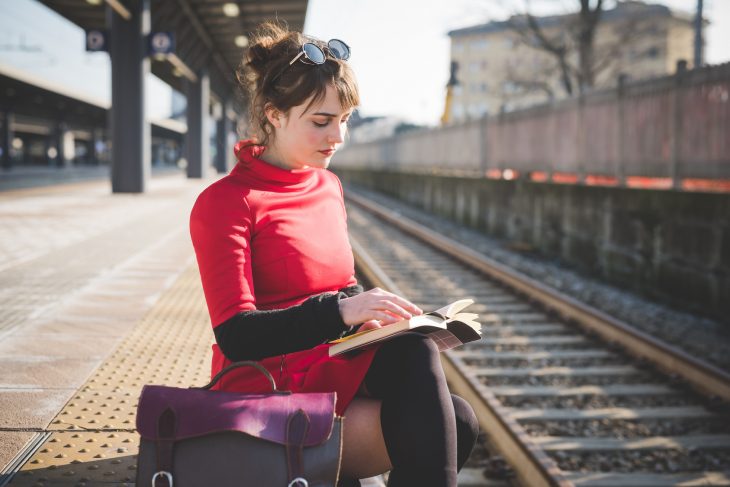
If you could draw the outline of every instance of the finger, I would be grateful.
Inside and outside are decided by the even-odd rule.
[[[364,323],[363,323],[359,329],[359,331],[365,331],[365,330],[381,328],[382,327],[380,323],[378,321],[374,320],[370,320]]]
[[[404,320],[399,316],[395,316],[391,314],[386,311],[376,311],[378,310],[372,312],[372,318],[379,321],[382,326]]]
[[[404,319],[410,319],[413,315],[402,307],[390,300],[383,300],[379,302],[379,308],[393,314],[401,317]]]
[[[381,325],[385,326],[403,321],[405,320],[400,316],[392,314],[386,311],[385,313],[388,315],[388,318],[381,320]]]
[[[404,298],[394,294],[391,294],[391,298],[390,301],[411,313],[417,315],[422,314],[422,310],[414,304]]]

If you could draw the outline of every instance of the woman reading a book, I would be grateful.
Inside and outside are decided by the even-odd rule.
[[[230,173],[201,192],[191,212],[190,229],[215,337],[212,375],[236,360],[256,360],[271,372],[280,388],[297,392],[337,391],[337,414],[345,416],[341,486],[359,486],[358,479],[390,471],[389,486],[456,486],[456,476],[475,444],[478,428],[473,409],[462,399],[449,393],[435,344],[427,337],[410,332],[376,346],[329,358],[327,342],[360,330],[388,325],[422,312],[406,299],[377,288],[364,292],[354,277],[354,262],[348,239],[342,189],[338,178],[326,168],[346,133],[348,119],[359,103],[358,89],[348,61],[350,48],[340,40],[324,42],[269,23],[261,26],[246,53],[238,78],[249,92],[252,139],[239,142],[234,149],[239,161]],[[253,368],[240,368],[222,378],[219,389],[254,393],[269,390],[268,382]]]

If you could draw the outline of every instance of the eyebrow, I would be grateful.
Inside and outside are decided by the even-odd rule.
[[[331,118],[338,117],[336,116],[338,115],[325,112],[317,112],[312,115],[319,116],[320,116],[333,117]]]

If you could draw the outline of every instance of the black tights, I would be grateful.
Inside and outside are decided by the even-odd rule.
[[[463,399],[450,393],[445,378],[436,344],[430,339],[418,333],[408,333],[383,343],[378,350],[365,378],[365,386],[373,398],[381,399],[381,425],[387,451],[393,467],[389,475],[388,487],[456,487],[457,474],[468,458],[475,444],[479,430],[477,419],[471,406]],[[359,485],[358,481],[344,480],[337,485],[342,487]]]

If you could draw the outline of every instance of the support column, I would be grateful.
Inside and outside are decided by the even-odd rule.
[[[100,161],[98,148],[102,140],[102,133],[101,129],[93,128],[90,130],[91,136],[89,151],[89,164],[96,166],[100,165]]]
[[[1,161],[2,168],[6,170],[11,169],[12,165],[11,153],[11,149],[13,137],[12,128],[13,116],[8,109],[2,112],[2,132],[0,135],[0,151],[2,151],[2,157]]]
[[[150,0],[134,0],[127,3],[133,17],[128,22],[108,7],[111,27],[110,53],[112,64],[112,105],[110,125],[112,146],[111,155],[111,165],[112,193],[143,193],[150,176],[150,126],[145,116],[145,80],[150,70],[150,65],[146,53],[145,37],[150,31]]]
[[[187,127],[186,142],[187,174],[188,178],[203,178],[207,176],[208,168],[211,164],[209,143],[210,131],[209,99],[210,95],[210,81],[208,71],[203,71],[198,74],[198,82],[187,82]]]
[[[227,173],[230,169],[228,162],[230,158],[228,156],[232,149],[229,143],[232,124],[228,114],[230,107],[230,102],[224,101],[222,105],[222,115],[217,124],[216,139],[217,148],[216,167],[219,174]]]
[[[73,164],[73,157],[75,152],[73,134],[68,129],[68,125],[62,121],[57,124],[54,134],[55,139],[54,143],[57,150],[57,154],[56,163],[57,167],[62,168],[71,167]]]

